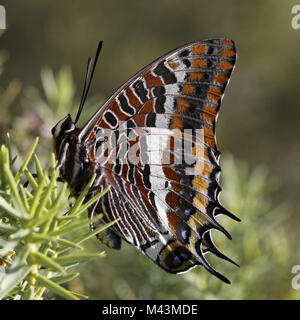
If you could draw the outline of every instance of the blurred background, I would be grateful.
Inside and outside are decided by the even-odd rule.
[[[82,125],[112,93],[131,76],[154,59],[179,46],[192,41],[212,37],[227,37],[236,41],[238,60],[224,98],[217,126],[218,147],[222,154],[222,203],[242,219],[241,223],[232,222],[225,218],[221,220],[233,236],[232,242],[216,232],[214,235],[219,248],[241,265],[239,269],[213,257],[208,257],[213,266],[231,280],[231,285],[224,284],[199,268],[182,275],[170,275],[160,269],[133,248],[124,243],[120,251],[109,250],[93,238],[88,245],[107,252],[106,258],[81,266],[81,277],[69,283],[72,290],[86,294],[92,299],[300,299],[300,291],[292,288],[292,266],[300,264],[299,235],[300,217],[298,211],[299,204],[300,152],[299,148],[300,84],[299,74],[300,66],[300,30],[294,30],[291,25],[291,8],[298,2],[288,0],[242,1],[237,0],[209,1],[196,0],[126,1],[93,0],[89,1],[67,0],[57,2],[32,0],[18,1],[0,1],[6,9],[7,29],[0,34],[0,141],[10,132],[15,154],[24,155],[36,136],[42,137],[37,152],[46,165],[50,160],[51,127],[69,112],[74,116],[77,111],[88,57],[94,54],[99,40],[105,41],[85,111],[81,119]]]

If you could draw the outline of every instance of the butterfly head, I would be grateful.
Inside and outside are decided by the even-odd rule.
[[[73,121],[70,114],[58,122],[51,130],[53,136],[54,150],[58,163],[56,168],[60,170],[61,178],[69,183],[69,185],[74,194],[79,192],[75,186],[70,185],[73,180],[73,171],[72,166],[69,165],[69,160],[78,155],[76,152],[78,145],[78,136],[81,130],[75,126],[79,119],[89,92],[96,65],[102,46],[103,41],[100,41],[97,49],[93,67],[91,56],[88,60],[86,75],[81,99],[75,120]],[[85,158],[85,163],[89,163],[86,153],[82,152],[79,154],[80,159],[76,160],[78,163],[82,163]],[[90,176],[83,170],[81,173],[85,178]],[[80,174],[74,170],[75,176],[80,176]],[[83,185],[77,183],[77,187]]]
[[[66,117],[61,120],[52,128],[51,132],[55,140],[56,139],[61,140],[66,133],[70,133],[76,129],[75,124],[74,124],[70,115],[69,113]]]
[[[72,132],[74,132],[76,128],[75,124],[74,124],[70,115],[69,113],[66,117],[61,120],[52,128],[51,132],[53,136],[54,142],[54,150],[56,154],[57,158],[59,158],[60,150],[62,146],[62,143],[66,136],[70,136]]]
[[[58,162],[57,163],[56,169],[59,169],[61,181],[64,181],[68,183],[72,195],[78,196],[81,191],[91,178],[94,172],[93,167],[89,162],[89,158],[85,146],[79,142],[78,135],[80,130],[73,121],[70,114],[69,114],[57,123],[51,130],[53,137],[54,150],[55,156]],[[73,168],[72,163],[79,164],[74,167]]]

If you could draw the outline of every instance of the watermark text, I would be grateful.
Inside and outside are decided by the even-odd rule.
[[[6,29],[6,11],[4,6],[0,5],[0,29]]]

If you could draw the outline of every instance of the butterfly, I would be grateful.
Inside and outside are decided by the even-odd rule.
[[[222,214],[239,221],[237,217],[223,207],[218,200],[221,189],[219,183],[220,168],[219,163],[220,153],[216,147],[215,126],[223,95],[236,61],[236,49],[233,41],[225,38],[216,38],[188,43],[164,55],[148,65],[128,80],[104,103],[81,129],[75,126],[78,121],[87,97],[102,46],[100,41],[92,67],[92,57],[88,62],[81,102],[74,122],[69,114],[55,125],[52,130],[55,151],[62,180],[67,182],[72,194],[77,197],[95,173],[96,177],[88,197],[92,197],[109,185],[110,189],[89,211],[90,218],[99,215],[99,219],[91,224],[92,229],[107,222],[116,220],[115,224],[96,236],[110,248],[120,249],[122,239],[132,245],[163,269],[171,273],[179,273],[187,271],[196,266],[201,266],[217,277],[225,282],[230,283],[228,279],[215,270],[204,257],[209,252],[221,258],[236,264],[217,249],[213,242],[211,234],[212,229],[218,230],[231,239],[230,235],[216,219],[217,215]]]

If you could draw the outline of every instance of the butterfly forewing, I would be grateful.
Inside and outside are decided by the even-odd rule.
[[[118,219],[108,232],[99,235],[101,240],[111,247],[119,248],[121,238],[133,245],[161,267],[169,272],[176,273],[185,271],[196,265],[201,265],[223,280],[228,281],[210,266],[203,257],[206,252],[212,252],[220,257],[231,261],[215,248],[210,235],[210,230],[214,228],[230,237],[226,230],[214,219],[216,215],[222,213],[234,218],[232,214],[223,208],[218,201],[218,196],[221,189],[218,182],[220,172],[219,159],[215,136],[215,123],[223,95],[235,63],[236,53],[233,41],[225,39],[209,39],[185,45],[167,54],[150,64],[130,79],[103,105],[80,131],[78,141],[88,152],[89,159],[99,176],[93,192],[97,193],[106,185],[113,186],[92,210],[92,214],[105,213],[102,222]]]

